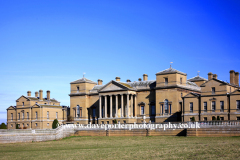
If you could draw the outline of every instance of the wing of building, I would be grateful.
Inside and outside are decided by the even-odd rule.
[[[31,91],[27,91],[27,96],[22,95],[21,97],[16,100],[16,106],[10,106],[7,110],[7,121],[8,129],[15,129],[17,124],[19,128],[46,129],[51,129],[52,127],[52,123],[54,119],[58,119],[59,123],[60,124],[61,124],[67,120],[67,106],[60,106],[60,102],[53,98],[51,100],[50,95],[50,91],[47,91],[47,95],[46,98],[43,98],[43,91],[39,89],[39,93],[35,91],[35,97],[31,97]]]

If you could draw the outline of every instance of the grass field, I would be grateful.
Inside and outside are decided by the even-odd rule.
[[[159,136],[153,137],[148,137],[70,137],[57,141],[38,142],[28,143],[0,144],[0,159],[12,160],[15,159],[43,159],[41,160],[50,159],[125,159],[240,159],[240,137],[177,137]]]

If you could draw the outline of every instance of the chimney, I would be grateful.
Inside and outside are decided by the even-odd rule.
[[[39,90],[39,99],[42,100],[43,100],[43,90]]]
[[[36,90],[35,95],[35,97],[38,97],[38,92]]]
[[[143,74],[143,81],[147,81],[148,79],[148,75],[147,74]]]
[[[127,79],[126,82],[131,82],[131,80],[129,79]]]
[[[50,100],[50,92],[51,91],[47,90],[47,100]]]
[[[103,82],[101,79],[98,79],[98,85],[102,85],[102,81]]]
[[[235,72],[235,83],[238,87],[239,85],[239,72]]]
[[[115,77],[116,81],[120,81],[120,77],[116,77],[116,79]]]
[[[217,74],[213,74],[213,78],[217,79]]]
[[[31,91],[27,91],[27,96],[30,97],[31,95]]]
[[[235,71],[234,70],[230,70],[230,84],[235,84]]]
[[[138,81],[142,81],[141,77],[140,79],[139,77]]]
[[[209,72],[208,75],[208,80],[212,79],[213,77],[213,76],[212,72]]]

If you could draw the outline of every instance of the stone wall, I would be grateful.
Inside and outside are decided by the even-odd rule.
[[[202,137],[218,137],[235,136],[240,136],[240,128],[238,127],[215,127],[213,128],[208,128],[192,129],[187,129],[187,134],[186,134],[187,136]]]

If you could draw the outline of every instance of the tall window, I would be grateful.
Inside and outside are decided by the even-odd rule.
[[[13,120],[13,113],[11,113],[11,120]]]
[[[27,120],[29,120],[29,112],[27,112]]]
[[[49,119],[49,111],[47,111],[47,119]]]
[[[144,115],[144,106],[141,106],[141,115]]]
[[[35,116],[37,120],[38,118],[38,112],[35,112]]]
[[[212,112],[215,112],[216,106],[216,102],[214,101],[212,101]]]
[[[152,115],[155,115],[156,114],[155,110],[155,106],[153,104],[151,107],[151,111]]]
[[[165,112],[163,113],[168,114],[169,108],[168,101],[167,98],[164,102],[164,103]]]
[[[77,117],[80,117],[80,107],[81,106],[77,105]]]
[[[24,102],[22,102],[22,107],[24,107]]]
[[[58,112],[56,112],[56,119],[58,119]]]
[[[168,78],[165,78],[165,85],[168,85]]]
[[[215,87],[212,87],[212,94],[215,94]]]
[[[77,92],[79,92],[79,85],[77,88]]]
[[[207,102],[204,102],[204,112],[207,112]]]
[[[220,101],[220,106],[221,112],[224,112],[224,101]]]
[[[193,102],[190,102],[190,113],[194,112],[193,111]]]
[[[240,110],[240,100],[237,100],[237,110]]]
[[[182,84],[182,78],[180,78],[180,84]]]
[[[96,109],[94,107],[92,110],[92,117],[96,117]]]
[[[18,113],[18,120],[20,120],[20,113]]]
[[[24,111],[22,114],[22,118],[24,121]]]

